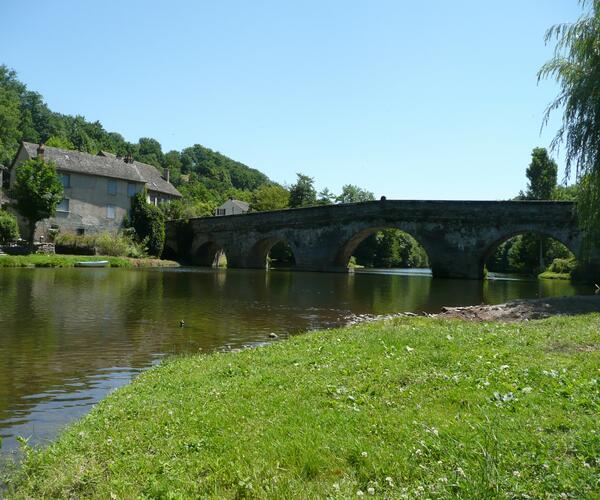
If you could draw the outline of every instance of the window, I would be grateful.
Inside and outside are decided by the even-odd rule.
[[[109,179],[108,182],[107,186],[108,188],[108,194],[111,195],[116,195],[117,193],[117,181],[115,180]]]
[[[116,209],[114,205],[108,204],[107,207],[107,218],[110,219],[115,219],[116,217]]]
[[[139,186],[135,183],[130,182],[129,184],[128,182],[127,192],[129,197],[132,197],[136,195],[139,191]]]
[[[76,232],[77,232],[77,235],[82,236],[85,234],[85,229],[83,228],[78,228]]]
[[[71,178],[70,174],[61,174],[61,182],[64,188],[70,188],[71,186]]]
[[[222,208],[217,208],[216,211],[216,215],[218,216],[222,216],[226,215],[226,209]]]
[[[69,202],[70,200],[66,198],[62,198],[64,199],[58,204],[57,209],[58,212],[69,212]]]

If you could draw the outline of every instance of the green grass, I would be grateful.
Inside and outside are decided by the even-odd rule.
[[[571,274],[569,273],[563,273],[548,271],[546,271],[538,275],[539,280],[540,279],[549,280],[571,280]]]
[[[100,256],[64,255],[31,254],[22,256],[4,255],[0,255],[0,268],[13,267],[74,267],[76,263],[84,261],[94,261],[105,260],[109,261],[110,267],[130,268],[135,267],[175,267],[179,265],[175,262],[166,260],[154,259],[136,259],[124,257]]]
[[[419,318],[393,320],[304,335],[266,347],[238,352],[175,358],[147,372],[97,405],[89,415],[66,430],[56,443],[41,451],[26,449],[23,466],[10,481],[7,497],[184,498],[355,498],[359,492],[387,498],[481,498],[504,497],[543,498],[597,498],[600,494],[600,315],[503,325]]]

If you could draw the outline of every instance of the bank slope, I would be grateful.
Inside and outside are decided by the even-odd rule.
[[[403,318],[304,335],[265,347],[241,352],[178,358],[152,369],[96,406],[90,415],[68,429],[55,444],[40,452],[29,451],[20,473],[11,479],[9,497],[74,497],[197,496],[279,498],[353,497],[357,495],[459,497],[572,495],[587,498],[599,493],[600,439],[599,409],[600,397],[600,314],[508,325],[445,320]]]

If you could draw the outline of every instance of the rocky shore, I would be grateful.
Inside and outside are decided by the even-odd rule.
[[[481,305],[458,307],[443,307],[440,313],[434,314],[423,312],[419,313],[407,312],[388,315],[363,315],[348,317],[348,324],[355,324],[367,321],[371,321],[401,317],[410,317],[421,316],[445,319],[459,319],[484,322],[495,321],[508,323],[548,318],[554,316],[570,316],[593,313],[600,313],[600,295],[581,295],[566,297],[555,297],[536,299],[521,299],[502,304],[492,305]]]

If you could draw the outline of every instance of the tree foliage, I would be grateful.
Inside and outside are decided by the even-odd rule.
[[[290,188],[289,206],[293,208],[311,206],[317,204],[317,196],[314,184],[314,179],[306,175],[297,172],[297,181]]]
[[[145,190],[138,193],[132,198],[132,202],[130,220],[130,225],[135,231],[138,240],[146,245],[150,255],[158,257],[162,254],[165,240],[165,222],[163,213],[161,209],[147,202],[148,192]]]
[[[382,268],[425,268],[429,266],[428,257],[426,252],[423,248],[413,237],[406,233],[396,229],[387,229],[372,234],[363,240],[354,253],[355,260],[357,264],[367,267]]]
[[[289,207],[290,194],[288,190],[276,184],[266,184],[259,187],[253,192],[250,206],[253,211],[262,211],[283,209]]]
[[[581,5],[588,10],[577,22],[555,25],[546,32],[546,42],[556,41],[554,57],[541,68],[538,75],[539,79],[554,78],[561,87],[560,93],[547,109],[544,124],[548,123],[549,116],[556,110],[563,110],[562,124],[551,145],[555,148],[564,143],[567,178],[571,173],[573,167],[580,185],[578,195],[578,214],[581,226],[589,237],[587,247],[600,243],[600,0],[580,0]]]
[[[533,200],[552,200],[557,184],[557,177],[558,167],[555,161],[550,158],[545,148],[534,148],[532,152],[532,159],[526,171],[526,175],[529,182],[526,194],[526,199]]]
[[[335,198],[338,203],[352,203],[370,201],[374,201],[374,194],[357,186],[351,184],[343,185],[342,192],[340,195]]]
[[[64,190],[56,171],[54,163],[45,161],[39,157],[25,161],[16,168],[16,180],[11,195],[15,202],[15,209],[29,222],[29,232],[28,239],[30,246],[33,246],[36,222],[55,215],[57,207],[63,197]]]
[[[18,226],[17,221],[14,215],[10,213],[0,209],[0,244],[5,244],[15,240],[19,238],[19,230]]]

